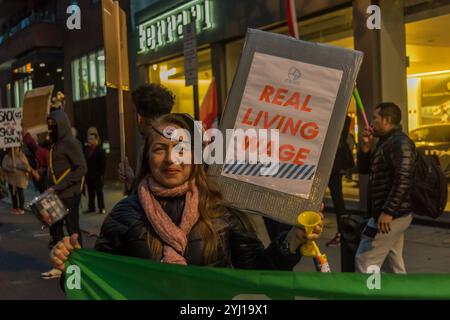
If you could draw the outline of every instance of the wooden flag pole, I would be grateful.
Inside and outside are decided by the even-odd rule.
[[[126,155],[125,148],[125,135],[124,116],[123,93],[122,70],[121,48],[120,15],[120,9],[118,1],[113,2],[114,8],[113,15],[114,15],[116,30],[115,29],[117,46],[116,47],[118,59],[117,64],[118,62],[118,89],[119,111],[120,146],[121,158],[121,162],[123,163],[125,159]]]

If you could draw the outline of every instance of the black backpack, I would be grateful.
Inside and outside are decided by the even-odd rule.
[[[415,168],[415,174],[414,181],[411,192],[411,198],[414,214],[431,217],[436,219],[443,213],[447,203],[448,193],[446,178],[442,170],[433,156],[427,156],[421,152],[417,152],[417,156]]]

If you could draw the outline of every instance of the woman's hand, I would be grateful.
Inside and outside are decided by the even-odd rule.
[[[34,178],[36,181],[40,181],[41,178],[39,172],[37,170],[31,169],[31,173]]]
[[[370,151],[373,148],[374,142],[373,130],[370,128],[366,128],[364,132],[363,133],[361,143],[361,148],[362,152],[366,153]]]
[[[78,241],[78,234],[72,234],[71,237],[65,237],[54,246],[50,253],[50,258],[52,263],[54,267],[64,272],[64,264],[72,252],[76,249],[82,248]]]
[[[289,243],[289,251],[292,253],[296,253],[300,247],[304,244],[309,240],[317,240],[320,236],[323,230],[323,216],[322,212],[318,213],[321,217],[321,220],[319,224],[315,226],[313,232],[309,235],[307,235],[305,230],[301,228],[297,227],[293,227],[289,232],[287,236],[287,240]],[[321,211],[322,211],[324,207],[322,203],[321,207]]]

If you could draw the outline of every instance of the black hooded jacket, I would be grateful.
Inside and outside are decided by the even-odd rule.
[[[241,212],[231,208],[226,208],[224,214],[212,220],[212,225],[219,237],[219,244],[217,257],[207,265],[215,267],[230,267],[244,269],[268,269],[291,270],[300,259],[301,254],[291,254],[283,249],[283,241],[287,233],[282,234],[266,248],[259,239],[251,226]],[[103,252],[159,261],[163,255],[161,251],[157,256],[153,256],[149,248],[149,235],[155,233],[142,207],[137,195],[132,195],[118,203],[105,219],[101,228],[101,233],[96,242],[95,249]],[[195,225],[188,236],[188,243],[184,257],[189,265],[206,265],[201,255],[205,244],[203,239],[196,233],[197,225]],[[185,201],[185,196],[175,198],[171,198],[161,203],[165,211],[177,226],[182,218]]]
[[[414,175],[416,156],[415,145],[404,132],[403,134],[401,127],[397,127],[381,138],[377,144],[376,149],[372,152],[364,153],[359,149],[358,156],[358,169],[360,174],[369,174],[369,188],[368,192],[369,198],[368,205],[370,214],[376,221],[382,212],[391,215],[395,218],[412,213],[412,207],[410,193],[414,179]]]
[[[50,184],[62,199],[72,197],[81,193],[81,188],[82,180],[87,171],[87,166],[81,145],[76,140],[72,134],[69,120],[65,112],[58,110],[49,114],[48,119],[51,119],[55,121],[57,125],[57,141],[52,144],[51,158],[49,158],[49,178]],[[55,185],[54,178],[59,179],[69,167],[71,170],[59,183]]]

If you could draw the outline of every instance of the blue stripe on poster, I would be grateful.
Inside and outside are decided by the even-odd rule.
[[[307,165],[303,165],[300,170],[300,171],[297,172],[297,173],[293,179],[297,179],[307,167],[310,167]]]
[[[300,179],[302,180],[306,178],[306,175],[307,177],[309,173],[313,170],[315,166],[310,166],[309,168],[303,175]]]

